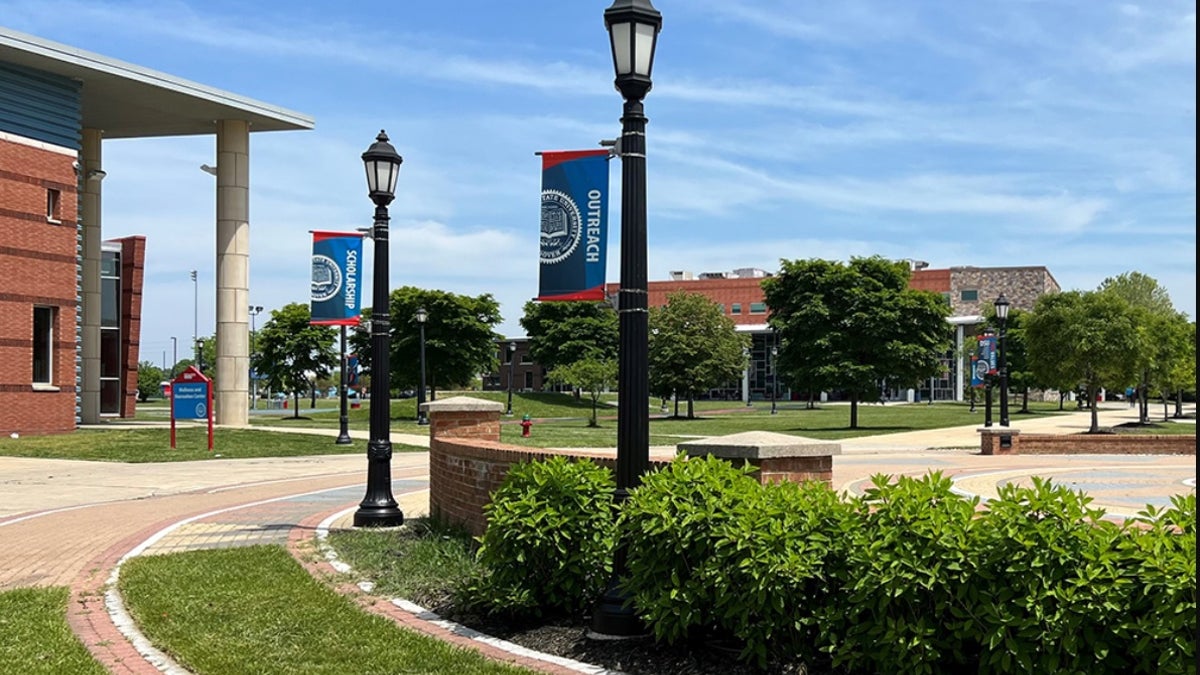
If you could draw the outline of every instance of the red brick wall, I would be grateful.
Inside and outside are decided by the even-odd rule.
[[[75,409],[77,241],[77,190],[73,156],[0,138],[0,433],[45,433],[69,431],[75,428]],[[54,326],[55,339],[52,382],[58,391],[35,391],[32,385],[32,317],[35,304],[56,307]],[[60,190],[60,224],[46,222],[47,189]]]
[[[132,419],[135,415],[138,389],[138,365],[140,358],[140,317],[144,276],[145,237],[140,235],[118,239],[122,246],[121,257],[122,270],[121,325],[122,344],[121,355],[123,371],[123,396],[120,417]]]
[[[1019,454],[1025,455],[1046,454],[1143,454],[1147,455],[1196,454],[1196,435],[1082,434],[1059,435],[1037,434],[1020,434],[1012,436],[1012,448],[999,448],[999,434],[995,432],[982,434],[981,445],[981,455]]]

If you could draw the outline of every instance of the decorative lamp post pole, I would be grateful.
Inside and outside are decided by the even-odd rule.
[[[992,389],[991,374],[984,375],[985,405],[985,415],[984,426],[989,427],[993,426],[992,406]],[[985,331],[985,337],[990,337],[991,331]]]
[[[743,347],[742,352],[744,360],[743,385],[743,396],[747,407],[752,407],[750,391],[750,368],[752,364],[750,359],[751,351],[749,347]]]
[[[372,367],[369,427],[367,491],[353,518],[354,526],[382,527],[402,525],[404,516],[392,494],[390,464],[392,453],[389,424],[390,402],[390,326],[388,280],[388,205],[392,202],[402,159],[388,140],[386,133],[382,129],[375,141],[362,156],[366,171],[370,199],[376,204],[372,237],[374,242],[373,301],[371,327]]]
[[[994,303],[995,314],[999,322],[998,344],[999,404],[1000,426],[1009,427],[1008,392],[1008,376],[1006,358],[1006,324],[1009,308],[1009,303],[1002,292]]]
[[[171,336],[172,346],[172,364],[170,370],[170,379],[174,379],[176,367],[178,362],[177,349],[177,336]]]
[[[343,445],[352,444],[353,442],[348,432],[348,378],[347,339],[347,327],[343,323],[340,327],[340,352],[339,387],[339,434],[334,444]]]
[[[507,395],[507,408],[505,414],[507,416],[513,416],[512,402],[513,392],[513,372],[515,357],[515,353],[517,346],[515,342],[508,343],[508,372]]]
[[[421,306],[416,311],[415,316],[419,329],[419,385],[417,393],[417,425],[429,425],[428,413],[424,410],[426,383],[425,338],[425,325],[429,313]]]
[[[200,352],[198,330],[198,274],[197,270],[190,270],[190,277],[193,283],[194,297],[194,301],[193,305],[194,311],[193,348],[195,352],[195,356],[194,361],[199,368],[200,360]]]
[[[623,502],[649,466],[649,424],[646,184],[645,116],[642,100],[652,87],[651,76],[656,40],[662,24],[662,17],[649,0],[615,0],[604,15],[612,50],[616,87],[624,99],[620,153],[622,166],[621,246],[620,279],[618,295],[619,336],[618,383],[619,398],[615,501]],[[626,573],[626,546],[619,542],[614,555],[613,576],[593,616],[592,629],[597,635],[628,636],[644,634],[644,628],[626,602],[626,595],[620,585],[620,577]]]
[[[254,359],[256,352],[256,333],[255,318],[265,309],[261,306],[249,306],[249,312],[251,323],[250,336],[250,349],[252,397],[251,409],[257,409],[257,392],[258,374],[254,363]]]
[[[776,404],[777,394],[777,374],[776,361],[778,353],[778,346],[771,346],[770,380],[771,384],[771,409],[770,414],[774,415],[777,414]]]

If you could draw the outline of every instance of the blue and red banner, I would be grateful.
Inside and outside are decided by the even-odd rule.
[[[550,151],[542,153],[542,178],[540,240],[540,268],[538,301],[571,301],[604,300],[607,231],[608,151],[601,149],[576,151]]]
[[[357,233],[314,231],[311,280],[311,324],[328,325],[357,325],[360,320],[360,274],[362,255],[362,235]]]
[[[977,354],[972,356],[972,386],[979,387],[985,386],[986,382],[985,378],[989,375],[994,375],[998,374],[997,353],[997,338],[990,334],[977,336],[978,344]]]

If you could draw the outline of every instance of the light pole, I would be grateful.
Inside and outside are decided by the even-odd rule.
[[[612,51],[616,86],[624,100],[620,154],[622,165],[621,252],[618,300],[619,326],[619,361],[618,380],[619,402],[615,502],[621,504],[649,467],[647,252],[645,142],[646,121],[642,101],[652,86],[651,76],[656,40],[662,24],[662,17],[649,0],[615,0],[604,14]],[[618,542],[614,555],[613,572],[610,582],[593,616],[592,631],[598,635],[630,636],[644,633],[644,629],[626,600],[626,594],[620,585],[620,577],[625,574],[627,553],[624,543]]]
[[[1000,426],[1009,427],[1008,394],[1008,378],[1005,347],[1006,335],[1006,324],[1009,308],[1009,303],[1002,292],[994,302],[995,313],[999,322],[998,345],[998,356],[999,360],[998,367],[1000,383],[999,388],[1000,399],[999,404]]]
[[[425,326],[428,316],[427,311],[422,307],[416,310],[415,316],[419,329],[419,385],[417,393],[417,425],[428,425],[429,421],[426,412],[423,408],[425,401],[426,377],[425,344]]]
[[[747,407],[752,407],[749,383],[750,383],[750,368],[752,364],[750,359],[751,351],[749,347],[743,347],[742,352],[744,361],[743,386],[743,395]]]
[[[512,402],[513,392],[513,371],[514,367],[515,353],[517,346],[515,342],[508,343],[508,373],[507,396],[507,408],[505,414],[507,416],[513,416]]]
[[[252,397],[251,409],[257,409],[257,390],[258,374],[254,365],[254,360],[256,349],[256,329],[255,322],[256,316],[263,311],[263,306],[250,306],[248,310],[251,322],[250,339],[250,349]]]
[[[992,408],[992,383],[990,374],[984,374],[985,403],[985,412],[984,427],[990,427],[993,425]],[[991,331],[985,331],[985,337],[990,337]]]
[[[772,346],[770,351],[771,355],[770,373],[771,393],[771,409],[770,414],[774,415],[777,414],[776,404],[777,394],[777,382],[776,361],[778,353],[778,346]]]
[[[373,301],[371,328],[372,359],[371,398],[369,425],[367,491],[353,518],[354,526],[384,527],[401,525],[405,519],[392,494],[390,461],[392,456],[389,422],[390,404],[390,327],[388,281],[388,205],[392,202],[402,159],[388,140],[386,133],[382,129],[375,141],[361,157],[365,166],[370,198],[375,205],[372,237],[374,242]]]
[[[339,380],[339,434],[335,441],[336,445],[346,445],[354,443],[348,432],[348,380],[347,337],[347,326],[343,323],[340,327],[340,357]]]
[[[198,326],[198,279],[197,270],[190,270],[190,277],[193,283],[194,291],[194,317],[193,344],[196,355],[194,360],[198,365],[200,360],[199,349]]]
[[[177,351],[177,337],[173,336],[171,337],[172,345],[172,363],[170,371],[170,379],[174,378],[176,366],[178,362]]]

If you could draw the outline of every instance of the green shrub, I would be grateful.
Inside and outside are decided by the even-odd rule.
[[[1122,648],[1128,653],[1129,673],[1196,673],[1197,606],[1196,601],[1196,498],[1194,494],[1172,497],[1172,507],[1164,510],[1147,507],[1124,542],[1123,552],[1131,563],[1132,583],[1117,632]]]
[[[545,610],[574,613],[592,605],[609,579],[616,517],[612,497],[615,485],[610,471],[587,460],[573,461],[558,456],[548,460],[513,465],[484,511],[488,523],[477,558],[484,568],[482,575],[468,583],[461,600],[488,613],[530,614],[540,616]]]
[[[651,629],[656,639],[672,642],[699,634],[716,626],[716,608],[721,595],[738,592],[723,584],[724,574],[717,552],[726,528],[744,513],[742,505],[761,491],[758,483],[747,475],[752,468],[734,468],[727,461],[711,457],[687,459],[681,456],[659,471],[644,475],[640,486],[633,489],[622,507],[619,523],[619,535],[627,547],[628,577],[622,582],[638,613]]]
[[[973,580],[962,588],[964,610],[960,615],[981,639],[980,672],[1127,673],[1114,629],[1121,619],[1130,582],[1129,568],[1120,551],[1124,529],[1102,519],[1104,511],[1087,507],[1092,498],[1034,476],[1032,488],[1009,484],[998,487],[999,498],[990,502],[971,541],[979,562]]]
[[[972,554],[968,540],[974,525],[978,498],[967,499],[952,493],[950,479],[935,471],[920,478],[901,476],[891,483],[888,476],[874,475],[873,484],[855,504],[861,524],[853,540],[836,604],[826,609],[830,627],[828,648],[835,665],[872,672],[918,674],[956,671],[973,662],[977,647],[969,634],[954,620],[957,591],[969,579]]]

